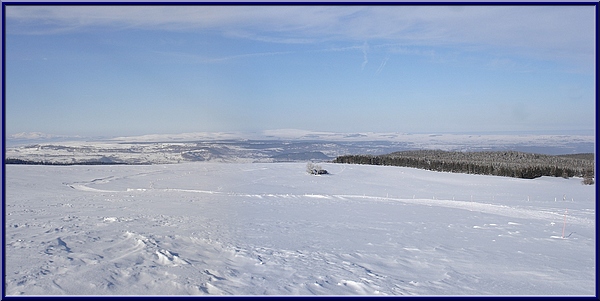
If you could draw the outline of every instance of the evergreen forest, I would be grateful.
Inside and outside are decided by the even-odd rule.
[[[468,152],[433,150],[413,150],[397,152],[383,155],[347,155],[339,156],[332,161],[336,163],[362,164],[410,167],[435,171],[473,174],[502,176],[531,179],[543,176],[564,177],[584,177],[584,184],[593,184],[594,172],[594,154],[580,154],[556,156],[512,151],[498,151]]]

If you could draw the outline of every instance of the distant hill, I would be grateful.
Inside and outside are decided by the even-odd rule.
[[[41,161],[25,160],[12,158],[8,158],[4,160],[4,164],[14,164],[19,165],[17,164],[28,165],[57,165],[61,166],[76,165],[130,165],[129,163],[113,161],[109,159],[94,160],[77,162],[70,163],[66,162],[61,162]]]
[[[283,154],[275,155],[271,157],[277,162],[288,161],[309,161],[313,160],[326,161],[331,160],[332,158],[319,151],[314,151],[310,152],[306,152],[288,153]]]

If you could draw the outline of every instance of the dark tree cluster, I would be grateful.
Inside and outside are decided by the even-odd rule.
[[[569,178],[574,176],[593,179],[594,171],[594,160],[582,159],[575,157],[554,156],[512,151],[478,152],[455,152],[436,150],[420,150],[416,151],[405,151],[376,156],[370,155],[347,155],[338,157],[332,162],[340,163],[379,165],[411,167],[435,171],[504,176],[531,179],[543,176],[549,176]]]
[[[310,162],[308,163],[307,164],[306,169],[309,174],[318,175],[324,175],[329,174],[327,170],[324,169],[319,165],[314,164]]]

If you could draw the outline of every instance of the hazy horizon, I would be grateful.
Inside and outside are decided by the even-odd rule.
[[[198,131],[171,133],[146,133],[135,135],[97,135],[93,136],[79,135],[66,135],[53,133],[49,133],[41,131],[13,133],[6,133],[5,139],[9,140],[22,139],[39,139],[62,138],[101,138],[106,139],[124,137],[135,137],[156,135],[165,136],[174,136],[186,134],[203,133],[211,133],[249,134],[264,135],[270,131],[292,131],[311,133],[317,133],[344,134],[350,135],[355,134],[393,134],[416,135],[483,135],[487,136],[498,135],[558,135],[596,136],[596,129],[580,130],[566,130],[514,131],[475,131],[453,132],[436,131],[434,132],[401,132],[403,131],[389,132],[357,131],[350,132],[314,131],[299,129],[268,129],[260,131]]]

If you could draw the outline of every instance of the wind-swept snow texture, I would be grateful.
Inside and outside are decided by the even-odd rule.
[[[6,166],[6,295],[431,295],[595,295],[595,186],[582,185],[581,180],[543,177],[531,180],[489,176],[444,173],[397,167],[321,164],[332,174],[320,176],[307,174],[304,163],[203,163],[168,165],[124,166]]]

